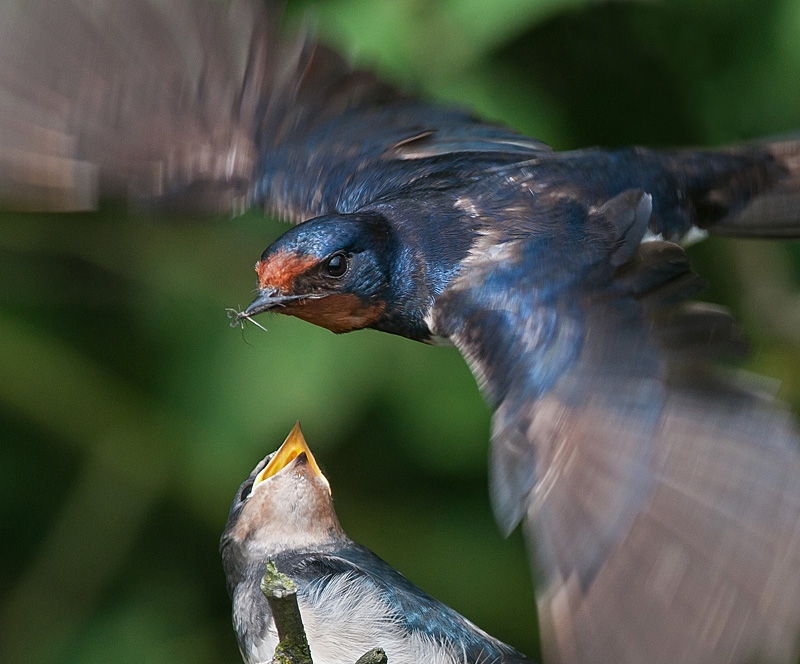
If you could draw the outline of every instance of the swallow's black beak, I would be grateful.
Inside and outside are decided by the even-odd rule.
[[[246,309],[237,313],[234,318],[233,323],[239,322],[244,319],[249,319],[258,314],[279,308],[289,302],[307,298],[303,295],[281,295],[279,292],[270,290],[260,290],[257,297],[250,303]]]
[[[281,305],[285,298],[273,291],[259,291],[258,296],[249,304],[247,308],[238,315],[238,319],[249,318],[253,316],[277,307]]]

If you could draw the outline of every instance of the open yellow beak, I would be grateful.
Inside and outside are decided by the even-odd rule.
[[[277,452],[263,470],[258,473],[253,484],[253,490],[261,482],[276,474],[294,460],[299,454],[305,453],[310,467],[313,471],[322,481],[330,494],[330,487],[327,479],[321,471],[303,436],[299,422],[297,422]]]

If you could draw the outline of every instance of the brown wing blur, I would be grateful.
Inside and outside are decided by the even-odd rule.
[[[255,204],[296,222],[333,211],[350,211],[425,174],[408,162],[459,152],[509,153],[520,160],[547,147],[501,127],[481,123],[466,111],[428,104],[403,94],[368,72],[354,69],[343,57],[306,35],[284,37],[280,30],[280,8],[257,0],[234,0],[228,4],[204,0],[58,0],[15,0],[0,24],[0,205],[31,210],[90,210],[103,198],[121,199],[150,208],[185,211],[236,210]]]
[[[229,209],[246,194],[255,158],[253,131],[257,108],[269,83],[264,65],[279,47],[271,38],[266,13],[254,2],[234,2],[227,9],[218,4],[188,0],[166,3],[112,1],[100,2],[16,2],[3,21],[0,52],[0,196],[6,204],[23,209],[83,210],[96,208],[100,196],[122,197],[145,203],[157,200],[178,202],[183,194],[191,190],[193,208]]]
[[[386,89],[372,77],[353,71],[343,59],[305,37],[279,38],[279,10],[268,11],[266,2],[236,0],[228,5],[203,0],[145,1],[20,0],[7,9],[0,31],[0,202],[9,207],[34,210],[86,210],[95,208],[102,197],[127,199],[141,205],[192,210],[232,210],[250,204],[260,143],[277,144],[285,133],[333,114],[339,114],[377,88]]]

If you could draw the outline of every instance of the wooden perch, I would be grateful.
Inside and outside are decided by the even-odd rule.
[[[279,572],[272,561],[270,560],[261,583],[261,588],[269,604],[279,637],[279,642],[272,660],[272,664],[313,664],[309,646],[296,597],[297,586],[290,578]],[[388,659],[382,648],[376,648],[362,655],[355,664],[387,664]]]
[[[261,583],[261,587],[269,603],[278,634],[279,640],[273,659],[273,664],[313,664],[308,643],[297,602],[296,593],[297,587],[295,583],[285,575],[279,572],[272,561],[268,561],[267,568]]]

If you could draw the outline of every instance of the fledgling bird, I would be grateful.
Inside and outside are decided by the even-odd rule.
[[[254,204],[300,223],[267,248],[257,263],[258,297],[239,317],[243,321],[268,310],[293,315],[340,333],[368,327],[423,341],[449,340],[465,355],[494,413],[490,461],[492,500],[504,533],[522,523],[530,541],[545,658],[549,662],[745,663],[761,654],[777,662],[796,662],[800,629],[800,460],[796,423],[770,395],[740,376],[717,368],[714,360],[743,353],[738,330],[725,310],[685,301],[703,288],[677,241],[695,231],[753,237],[797,237],[800,226],[800,139],[747,144],[719,150],[586,149],[563,153],[464,111],[418,100],[383,83],[309,37],[282,38],[274,15],[257,1],[236,0],[225,7],[203,0],[32,1],[12,3],[0,25],[0,200],[18,208],[90,209],[105,195],[156,209],[237,209]]]
[[[365,652],[377,646],[384,649],[390,662],[401,664],[533,664],[527,657],[484,632],[454,610],[431,597],[366,548],[352,541],[341,527],[333,505],[330,486],[307,445],[297,423],[281,447],[258,464],[237,491],[220,545],[229,591],[233,601],[233,620],[242,656],[247,664],[270,662],[279,641],[270,610],[260,586],[269,559],[298,585],[298,603],[315,664],[353,664]]]

